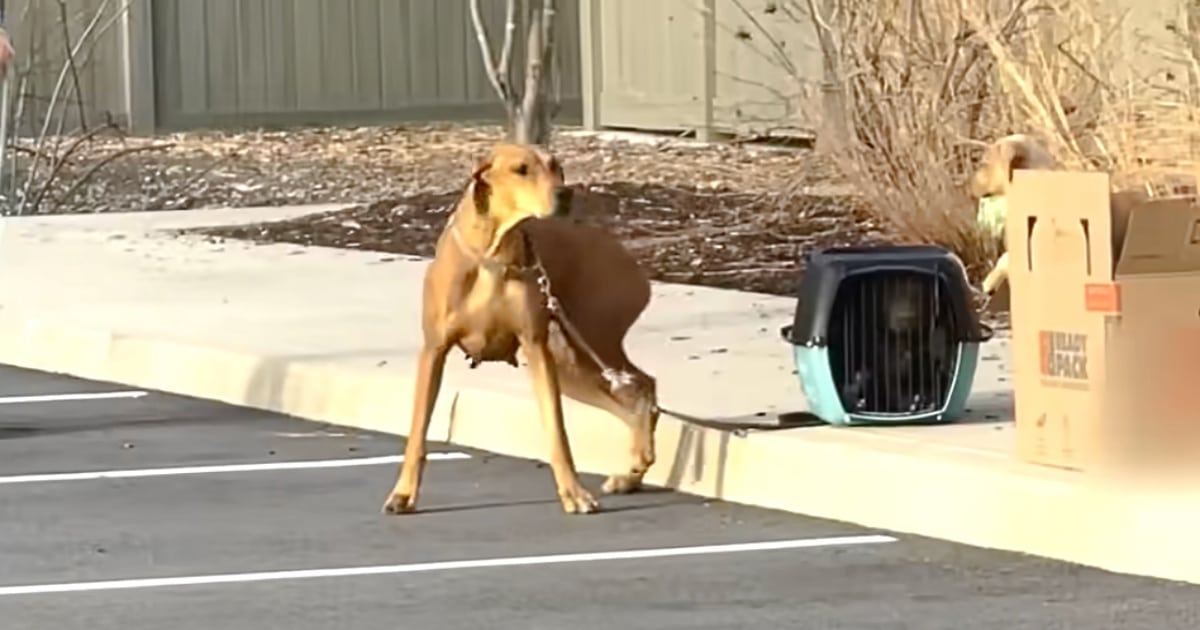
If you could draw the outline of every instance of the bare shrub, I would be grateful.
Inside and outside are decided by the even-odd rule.
[[[121,39],[121,25],[132,3],[138,0],[27,0],[11,4],[8,19],[14,33],[15,56],[5,74],[0,99],[0,214],[78,213],[89,209],[81,194],[105,168],[131,154],[168,148],[171,144],[158,142],[121,147],[99,156],[88,150],[98,141],[126,135],[110,114],[97,108],[96,83],[116,79],[114,70],[104,70],[98,58],[110,53]]]
[[[975,206],[967,184],[985,145],[1006,134],[1025,133],[1038,137],[1067,168],[1108,170],[1120,186],[1141,186],[1193,165],[1197,137],[1196,108],[1200,103],[1199,20],[1179,0],[1178,11],[1157,23],[1134,25],[1107,0],[793,0],[779,4],[806,23],[797,26],[815,29],[825,63],[824,146],[873,214],[903,241],[939,244],[959,253],[976,279],[995,256],[995,244],[974,225]]]
[[[1128,15],[1113,10],[1113,3],[1096,0],[1072,0],[1045,11],[1039,35],[1044,43],[1023,57],[984,27],[980,37],[995,60],[1001,102],[996,105],[1009,111],[1010,126],[1035,133],[1070,168],[1107,171],[1118,188],[1146,186],[1151,194],[1163,191],[1156,185],[1194,169],[1198,136],[1197,113],[1200,90],[1196,34],[1182,30],[1195,19],[1187,14],[1197,10],[1194,2],[1159,3],[1179,10],[1145,24],[1130,23]]]

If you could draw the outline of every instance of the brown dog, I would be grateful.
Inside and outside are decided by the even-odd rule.
[[[562,218],[569,210],[572,191],[564,185],[562,168],[552,155],[532,147],[502,143],[478,165],[438,241],[434,258],[427,268],[423,289],[422,328],[424,342],[419,355],[410,433],[396,485],[384,505],[385,513],[396,514],[415,511],[425,459],[426,435],[448,352],[457,345],[473,364],[502,360],[516,367],[518,351],[525,357],[544,428],[551,440],[549,461],[563,508],[568,513],[592,513],[600,505],[580,483],[565,430],[560,394],[606,410],[626,421],[632,432],[632,462],[627,473],[610,476],[604,485],[605,492],[619,493],[635,491],[655,459],[653,437],[658,417],[654,380],[631,363],[623,349],[624,336],[650,301],[650,281],[620,243],[604,231]]]

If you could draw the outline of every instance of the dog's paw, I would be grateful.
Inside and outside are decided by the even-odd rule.
[[[395,515],[411,513],[416,511],[416,496],[407,494],[396,493],[392,493],[385,502],[382,508],[383,513],[389,515]]]
[[[565,491],[561,491],[559,494],[564,511],[569,514],[590,514],[600,511],[600,504],[590,493],[581,486],[576,486],[575,488]]]
[[[629,494],[637,491],[641,489],[642,479],[641,475],[629,474],[617,474],[609,477],[604,483],[602,487],[603,492],[607,494]]]

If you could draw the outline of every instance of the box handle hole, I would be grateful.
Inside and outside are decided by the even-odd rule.
[[[1086,273],[1089,277],[1092,275],[1091,254],[1090,225],[1088,219],[1080,219],[1081,224],[1085,240],[1086,254]]]
[[[1032,237],[1034,229],[1038,219],[1036,216],[1029,216],[1027,219],[1027,228],[1025,234],[1027,242],[1026,244],[1027,268],[1029,271],[1033,271],[1032,256]]]

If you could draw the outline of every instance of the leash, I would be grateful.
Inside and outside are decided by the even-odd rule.
[[[614,368],[603,360],[573,323],[554,294],[548,272],[525,231],[521,232],[523,241],[533,260],[532,264],[525,266],[499,263],[485,255],[481,255],[468,246],[456,226],[449,222],[443,232],[448,230],[455,244],[465,253],[472,257],[478,265],[504,270],[514,268],[521,272],[533,271],[538,288],[550,317],[559,324],[567,338],[601,369],[601,375],[608,384],[611,393],[615,393],[633,384],[634,378],[630,372]],[[730,432],[737,437],[745,437],[753,430],[761,431],[778,430],[793,427],[783,423],[774,426],[755,423],[737,423],[732,419],[704,418],[665,408],[656,402],[652,405],[654,412],[674,417],[688,424],[710,429]]]
[[[553,320],[557,321],[567,336],[588,355],[591,360],[602,369],[602,376],[609,384],[610,390],[614,392],[633,383],[632,375],[622,370],[617,370],[608,365],[594,350],[567,316],[559,301],[553,293],[548,273],[525,231],[521,232],[523,242],[533,259],[532,265],[521,266],[496,262],[489,255],[476,252],[466,243],[456,226],[452,222],[448,222],[443,232],[449,231],[453,240],[460,250],[472,257],[477,265],[503,270],[514,269],[521,273],[532,271],[545,307]]]
[[[553,293],[548,273],[536,251],[530,242],[527,233],[522,232],[525,243],[534,260],[532,267],[537,273],[536,281],[544,300],[544,304],[553,319],[558,322],[564,332],[576,346],[583,350],[594,363],[601,368],[601,375],[608,383],[611,392],[615,393],[634,383],[634,377],[629,371],[616,369],[606,363],[594,350],[583,335],[578,330],[562,308],[561,304]],[[652,409],[655,413],[669,415],[689,424],[710,429],[729,432],[737,437],[746,437],[751,430],[765,431],[792,428],[792,426],[784,424],[773,426],[756,423],[736,423],[733,419],[705,418],[684,413],[664,407],[654,401]]]
[[[553,293],[548,273],[529,240],[528,235],[522,232],[525,243],[534,260],[533,267],[537,274],[536,281],[545,305],[553,320],[557,321],[569,338],[586,353],[593,362],[601,368],[601,375],[609,384],[610,391],[615,392],[633,383],[633,375],[624,370],[617,370],[608,365],[594,350],[565,313],[559,301]]]
[[[521,232],[523,243],[533,260],[532,264],[521,266],[497,262],[485,254],[481,255],[468,246],[456,226],[448,223],[443,233],[447,230],[458,247],[479,265],[502,271],[515,269],[522,274],[532,271],[545,307],[551,318],[559,324],[564,333],[575,346],[583,351],[601,370],[601,375],[608,384],[611,393],[615,393],[634,383],[633,375],[627,371],[615,369],[602,359],[573,323],[554,294],[548,272],[526,232]],[[774,425],[740,422],[735,418],[704,418],[664,407],[655,402],[652,408],[654,412],[671,416],[689,425],[726,432],[737,437],[747,437],[752,431],[765,432],[794,428],[798,426],[822,426],[826,424],[807,412],[780,415],[781,422]],[[984,299],[977,311],[982,316],[993,297],[972,286],[972,291]],[[995,331],[989,326],[978,320],[984,342],[991,339]],[[782,421],[785,416],[797,416],[799,421]]]

